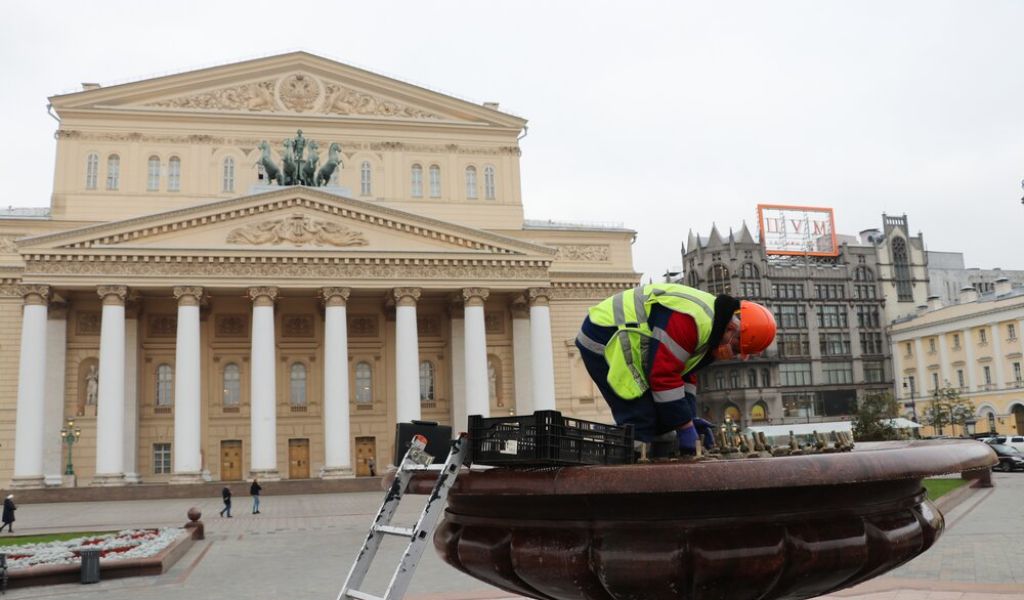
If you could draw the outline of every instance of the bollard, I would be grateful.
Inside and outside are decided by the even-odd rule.
[[[81,584],[87,584],[96,583],[100,581],[100,550],[80,550],[81,566]]]

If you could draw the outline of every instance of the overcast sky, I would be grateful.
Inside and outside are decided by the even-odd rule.
[[[46,113],[47,96],[78,90],[81,82],[112,84],[300,49],[475,102],[500,101],[502,109],[530,120],[522,147],[523,199],[527,218],[623,223],[638,232],[634,253],[635,269],[655,278],[680,261],[679,248],[689,229],[706,235],[715,222],[723,232],[745,220],[753,227],[758,202],[833,206],[840,234],[881,226],[881,213],[907,214],[913,234],[922,231],[929,250],[964,251],[968,266],[1024,269],[1022,189],[1024,163],[1024,1],[679,2],[500,2],[266,2],[262,1],[88,2],[6,2],[0,32],[4,92],[0,96],[0,205],[48,206],[52,187],[56,124]]]

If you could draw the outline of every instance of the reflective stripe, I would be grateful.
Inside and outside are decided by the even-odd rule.
[[[645,304],[647,297],[644,293],[643,287],[638,287],[633,289],[633,295],[635,314],[635,321],[638,323],[643,323],[647,321],[647,316],[645,308]]]
[[[679,362],[684,363],[689,359],[690,353],[688,352],[672,338],[669,335],[664,329],[659,328],[655,328],[652,333],[654,338],[661,342]]]
[[[646,385],[646,378],[641,375],[634,362],[631,343],[630,342],[628,333],[624,330],[620,330],[616,335],[619,339],[624,361],[634,380],[642,390]]]
[[[684,395],[685,389],[685,385],[674,389],[659,391],[652,391],[652,396],[655,403],[666,403],[680,400]]]
[[[605,350],[605,345],[599,343],[588,336],[582,331],[580,331],[576,338],[577,343],[592,352],[603,355]]]
[[[664,295],[681,298],[692,302],[698,305],[705,313],[708,317],[713,319],[714,317],[713,309],[706,303],[702,300],[694,296],[688,294],[675,292],[670,292],[663,290],[654,290],[653,293],[659,295]]]
[[[624,303],[623,296],[621,293],[615,295],[612,301],[614,324],[618,327],[623,326],[626,322],[624,311]]]
[[[696,395],[697,385],[691,383],[687,383],[683,386],[686,393]]]

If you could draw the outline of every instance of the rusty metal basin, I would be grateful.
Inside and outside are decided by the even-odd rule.
[[[640,465],[545,468],[526,470],[496,469],[463,473],[450,494],[446,514],[434,537],[435,548],[448,564],[482,581],[515,594],[541,599],[632,599],[757,600],[810,598],[855,585],[907,562],[932,546],[944,528],[943,516],[925,497],[921,482],[924,477],[987,468],[997,461],[989,446],[967,439],[858,444],[854,452],[770,458]]]

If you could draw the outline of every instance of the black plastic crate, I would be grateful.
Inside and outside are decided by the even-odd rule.
[[[546,410],[527,415],[487,418],[477,415],[468,416],[472,461],[478,464],[500,466],[540,466],[614,464],[631,464],[634,458],[632,426],[621,427],[566,417],[558,411]]]

